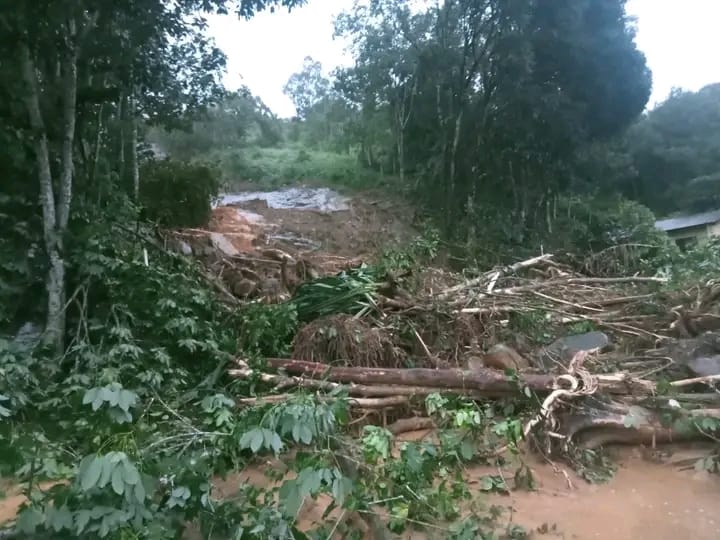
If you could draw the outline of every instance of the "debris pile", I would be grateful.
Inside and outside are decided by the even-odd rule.
[[[707,437],[720,423],[708,423],[704,420],[720,418],[720,395],[713,386],[720,378],[720,335],[712,332],[720,327],[720,284],[713,281],[682,291],[668,288],[664,279],[651,277],[595,277],[580,274],[554,261],[552,255],[544,255],[503,268],[496,268],[467,281],[447,274],[446,285],[440,288],[436,270],[433,279],[388,276],[370,291],[369,309],[353,312],[319,313],[302,327],[295,339],[294,358],[266,358],[270,372],[256,373],[245,360],[237,359],[229,374],[237,378],[256,377],[275,388],[277,395],[241,400],[241,403],[259,403],[287,399],[286,390],[293,387],[325,392],[343,387],[350,397],[350,404],[361,413],[379,413],[384,422],[402,420],[410,426],[432,423],[420,413],[425,395],[448,392],[475,400],[507,396],[531,396],[537,402],[536,414],[526,419],[524,436],[544,452],[569,454],[571,445],[593,448],[611,442],[650,444]]]

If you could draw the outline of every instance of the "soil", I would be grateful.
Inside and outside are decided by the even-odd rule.
[[[618,448],[613,451],[620,469],[607,484],[590,485],[565,467],[542,462],[526,455],[538,487],[534,492],[519,490],[508,496],[494,495],[485,498],[484,503],[506,507],[505,518],[524,527],[533,539],[594,540],[676,540],[680,539],[713,540],[720,538],[720,516],[717,511],[720,494],[720,481],[718,477],[690,470],[682,470],[670,464],[647,461],[636,448]],[[230,497],[243,482],[259,486],[271,485],[264,472],[269,468],[282,468],[281,463],[274,460],[215,481],[215,495],[221,498]],[[323,522],[322,516],[330,501],[328,497],[322,496],[305,504],[299,516],[299,528],[306,530]],[[12,520],[25,497],[12,487],[0,501],[0,523]],[[485,467],[467,469],[466,477],[470,490],[478,492],[479,477],[489,472]],[[425,532],[407,532],[402,538],[406,540],[433,539],[435,535]],[[416,432],[403,435],[404,440],[419,439],[429,432]],[[190,527],[185,537],[189,540],[201,539],[195,528]],[[337,510],[328,519],[337,518]],[[45,490],[50,484],[42,486]]]
[[[241,253],[259,252],[269,247],[275,247],[294,254],[330,254],[335,256],[360,258],[374,255],[381,249],[406,242],[414,236],[412,224],[414,214],[412,208],[401,201],[391,199],[385,194],[370,192],[357,193],[350,198],[344,198],[333,192],[326,193],[315,188],[305,188],[292,191],[286,190],[257,194],[258,198],[236,201],[229,194],[225,200],[231,204],[214,208],[209,230],[226,236]],[[286,193],[299,196],[297,207],[292,207],[292,199],[288,200]]]
[[[616,449],[615,460],[620,469],[606,485],[591,485],[575,475],[570,469],[552,465],[527,455],[538,489],[533,492],[518,490],[507,496],[494,495],[487,498],[486,503],[512,508],[512,520],[530,532],[533,538],[593,540],[673,540],[680,539],[707,540],[720,538],[720,515],[717,510],[720,499],[720,477],[646,459],[638,449]],[[256,199],[215,208],[209,229],[226,237],[240,253],[260,252],[268,247],[279,247],[291,253],[313,253],[319,256],[346,258],[363,258],[372,256],[381,248],[406,242],[413,236],[413,210],[406,205],[383,194],[363,193],[351,197],[345,207],[314,209],[305,205],[301,208],[273,208],[266,200]],[[216,496],[229,497],[244,482],[260,485],[269,485],[264,470],[282,465],[274,461],[239,472],[224,480],[216,480]],[[13,520],[18,509],[25,499],[16,486],[0,484],[0,523]],[[308,529],[323,521],[322,515],[330,500],[325,496],[304,505],[299,517],[300,528]],[[480,477],[489,471],[480,467],[466,470],[468,486],[482,498],[478,485]],[[434,534],[411,532],[402,537],[406,539],[436,538]],[[405,440],[426,437],[429,432],[417,432],[403,435]],[[191,526],[185,536],[189,539],[201,538]]]
[[[505,507],[504,518],[507,524],[513,523],[522,526],[532,539],[565,540],[677,540],[681,539],[714,540],[720,537],[720,517],[717,513],[717,505],[720,500],[720,480],[717,476],[679,468],[670,464],[647,460],[636,448],[612,448],[613,458],[620,468],[607,484],[591,485],[563,466],[540,461],[532,455],[526,455],[525,460],[531,468],[538,488],[534,491],[517,490],[508,495],[483,495],[478,487],[482,475],[498,473],[485,467],[472,467],[465,472],[469,488],[478,494],[478,499],[487,506],[493,505]],[[229,497],[244,481],[260,487],[270,485],[264,473],[268,468],[281,469],[282,465],[275,460],[236,474],[215,484],[219,493]],[[297,519],[300,530],[308,530],[324,522],[322,516],[330,501],[326,495],[305,503]],[[409,531],[401,536],[402,540],[431,540],[439,536],[431,531]],[[403,440],[420,439],[428,435],[428,431],[403,434]],[[200,540],[196,532],[189,530],[187,540]],[[328,519],[333,521],[338,517],[335,510]],[[509,478],[513,474],[509,467],[504,472]]]

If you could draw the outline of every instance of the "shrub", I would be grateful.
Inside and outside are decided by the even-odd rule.
[[[213,198],[218,194],[220,184],[218,173],[207,165],[171,160],[145,162],[141,169],[140,199],[147,218],[167,227],[195,227],[203,225],[209,220]]]

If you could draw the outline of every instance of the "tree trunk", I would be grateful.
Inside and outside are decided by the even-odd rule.
[[[460,106],[460,110],[455,122],[453,140],[450,158],[450,181],[451,185],[455,186],[457,162],[457,154],[459,146],[463,114],[462,103]]]
[[[33,146],[38,172],[40,191],[39,195],[43,216],[43,233],[46,251],[49,259],[50,265],[46,279],[46,288],[48,296],[46,325],[44,337],[44,341],[55,348],[59,352],[63,347],[64,324],[64,265],[61,255],[60,240],[51,169],[48,139],[40,106],[39,87],[35,64],[27,44],[23,43],[20,47],[22,73],[26,89],[24,99],[33,133]]]
[[[398,134],[398,163],[400,183],[404,186],[405,182],[405,151],[404,132],[404,128],[401,128]]]
[[[62,167],[60,182],[60,194],[58,204],[58,226],[60,234],[64,233],[68,223],[72,196],[73,177],[74,171],[73,153],[76,123],[77,85],[77,48],[72,42],[63,60],[63,140],[61,161]],[[74,39],[76,33],[75,24],[71,21],[69,27],[70,39]]]
[[[133,195],[135,202],[139,202],[139,197],[140,181],[138,155],[137,151],[138,145],[138,135],[136,113],[136,99],[134,93],[129,99],[129,106],[128,115],[131,128],[130,145],[130,162],[131,166]]]
[[[289,374],[306,376],[339,383],[356,383],[368,385],[392,385],[430,387],[451,391],[459,389],[476,391],[488,396],[506,395],[521,392],[522,387],[526,386],[537,392],[547,393],[555,389],[556,377],[548,374],[519,373],[519,382],[499,371],[491,369],[470,370],[452,369],[428,369],[424,368],[396,369],[333,367],[323,364],[298,360],[267,358],[267,365],[274,369],[283,369]],[[626,374],[597,375],[598,392],[622,395],[648,395],[656,391],[656,385],[650,381],[628,378]]]
[[[121,184],[124,185],[125,177],[125,127],[126,105],[126,98],[124,92],[121,92],[118,103],[117,118],[119,126],[119,152],[118,157],[119,169],[118,174]]]
[[[96,135],[92,159],[90,178],[90,186],[96,186],[97,171],[102,143],[103,129],[104,131],[103,121],[104,104],[100,104],[98,112],[96,131]],[[100,188],[98,186],[98,192],[100,192]]]

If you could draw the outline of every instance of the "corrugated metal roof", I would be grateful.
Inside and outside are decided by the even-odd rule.
[[[694,227],[715,223],[720,221],[720,210],[708,212],[693,215],[656,221],[655,226],[659,229],[665,231],[670,231]]]

